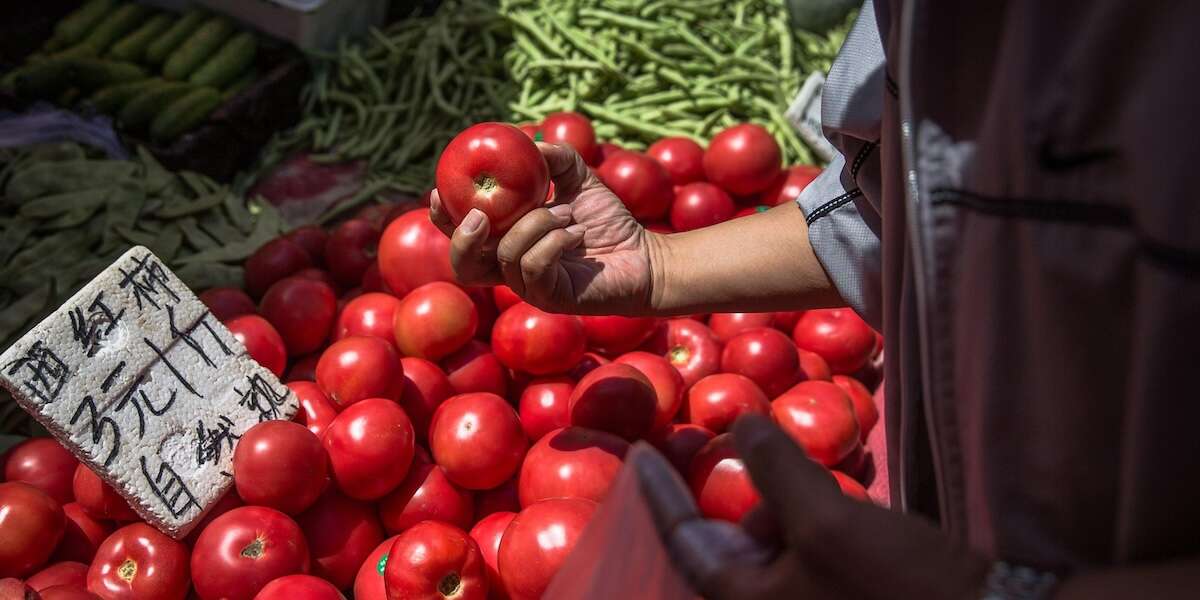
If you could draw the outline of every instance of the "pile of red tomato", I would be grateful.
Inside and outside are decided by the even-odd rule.
[[[863,441],[879,417],[867,386],[876,384],[881,338],[849,309],[778,313],[698,315],[674,319],[570,316],[545,313],[521,301],[509,288],[464,289],[456,285],[448,260],[448,239],[429,222],[427,207],[373,206],[330,230],[307,225],[263,246],[245,264],[245,289],[207,289],[200,297],[259,362],[288,382],[303,407],[294,420],[265,422],[244,433],[233,451],[233,487],[184,540],[176,541],[139,521],[124,500],[51,438],[24,441],[0,460],[0,599],[31,591],[48,600],[77,598],[338,599],[347,591],[357,600],[429,598],[533,600],[540,597],[608,490],[632,441],[649,440],[679,469],[707,517],[738,521],[759,499],[725,430],[743,413],[771,414],[848,493],[865,501]],[[749,124],[718,135],[707,152],[688,140],[662,140],[643,155],[596,143],[587,121],[571,114],[551,116],[540,128],[547,141],[572,144],[595,163],[599,174],[641,218],[681,231],[736,217],[738,204],[774,204],[794,198],[811,177],[808,168],[779,169],[778,149],[760,156],[763,133]]]

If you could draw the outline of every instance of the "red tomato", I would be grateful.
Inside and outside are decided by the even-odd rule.
[[[487,122],[471,126],[452,139],[439,158],[435,175],[437,188],[446,213],[456,225],[461,223],[471,209],[479,209],[488,217],[492,236],[499,237],[525,214],[544,203],[550,181],[548,166],[535,144],[516,127],[505,123]]]
[[[866,502],[870,501],[868,493],[863,485],[848,475],[839,471],[833,470],[831,473],[837,482],[843,494],[854,499]]]
[[[305,279],[319,282],[324,284],[336,292],[340,286],[329,272],[318,268],[307,268],[293,274],[288,278],[294,278]]]
[[[398,536],[390,551],[384,575],[388,600],[487,600],[487,576],[486,567],[477,544],[467,533],[458,527],[435,521],[425,521],[414,526]]]
[[[598,354],[591,352],[586,352],[577,364],[566,373],[568,377],[576,381],[581,379],[593,370],[599,367],[612,362],[608,359]]]
[[[126,521],[139,520],[138,516],[129,505],[126,500],[84,464],[80,464],[77,468],[73,480],[73,490],[76,502],[93,518]]]
[[[0,483],[0,578],[23,577],[32,573],[49,559],[64,532],[65,521],[62,509],[51,497],[34,486],[19,482]]]
[[[495,487],[515,474],[529,445],[516,412],[504,399],[497,395],[485,393],[471,393],[452,397],[440,405],[431,420],[429,440],[431,451],[436,463],[444,468],[449,479],[462,487],[480,490]]]
[[[535,442],[548,433],[552,431],[569,425],[568,407],[571,394],[575,386],[574,381],[567,377],[554,377],[534,380],[527,385],[520,396],[518,408],[521,425],[527,437],[531,442]]]
[[[478,326],[478,315],[473,302],[461,288],[447,282],[433,282],[417,288],[404,297],[395,311],[394,322],[394,334],[397,346],[404,356],[414,356],[436,361],[456,351],[472,339]]]
[[[615,362],[621,364],[627,364],[641,371],[651,383],[656,395],[656,413],[652,430],[661,429],[670,423],[682,405],[684,388],[683,377],[663,356],[635,350],[620,357]]]
[[[478,318],[478,326],[474,335],[476,339],[485,341],[490,340],[493,326],[496,319],[499,315],[499,311],[496,307],[490,288],[476,287],[465,289],[467,294],[471,299],[475,307]]]
[[[669,137],[658,140],[647,149],[646,154],[663,166],[668,173],[674,185],[681,186],[704,180],[705,176],[703,164],[704,150],[701,146],[691,139],[683,137]]]
[[[803,165],[794,166],[779,174],[771,185],[760,196],[760,201],[765,205],[773,206],[796,201],[803,189],[820,175],[821,169],[815,166]]]
[[[802,349],[798,349],[801,370],[805,376],[805,380],[820,380],[827,381],[831,380],[832,375],[829,366],[821,356],[815,353]]]
[[[698,181],[681,186],[676,189],[670,212],[670,222],[675,231],[680,232],[703,228],[732,219],[738,210],[731,197],[717,186],[703,181]]]
[[[327,457],[318,437],[302,425],[288,421],[275,420],[260,423],[247,430],[235,447],[233,458],[233,478],[238,494],[247,504],[265,506],[294,516],[314,503],[328,483]]]
[[[302,246],[285,237],[281,237],[269,241],[253,253],[244,263],[244,288],[254,298],[260,297],[276,282],[306,268],[313,266],[312,259]]]
[[[833,383],[821,381],[804,381],[774,400],[771,405],[774,418],[780,425],[804,450],[811,459],[827,467],[832,467],[848,456],[860,442],[858,424],[850,398],[842,389]]]
[[[41,591],[40,596],[41,600],[103,600],[97,595],[82,588],[70,584],[64,585],[54,586]]]
[[[408,357],[401,359],[404,375],[404,388],[399,401],[412,422],[417,439],[423,441],[428,438],[429,423],[437,407],[448,398],[454,394],[454,390],[448,378],[437,364],[421,358]]]
[[[787,390],[799,380],[801,375],[798,351],[788,336],[772,328],[762,328],[742,333],[729,340],[722,353],[722,371],[744,375],[756,383],[768,398],[774,398]]]
[[[384,577],[385,570],[388,559],[388,554],[398,536],[394,536],[380,543],[362,563],[356,575],[353,590],[353,600],[386,600]]]
[[[518,481],[518,491],[521,506],[525,507],[544,499],[559,497],[579,497],[599,502],[604,498],[617,476],[629,447],[629,442],[610,433],[578,427],[569,427],[550,432],[533,445],[523,463]]]
[[[649,379],[636,368],[626,364],[613,363],[597,368],[581,379],[573,391],[569,403],[569,418],[571,425],[610,432],[632,441],[639,439],[651,430],[656,420],[657,398],[655,390]]]
[[[856,379],[843,375],[834,375],[832,379],[833,383],[839,386],[850,398],[859,427],[861,441],[865,443],[867,437],[879,419],[879,413],[871,393],[863,384]]]
[[[99,520],[88,515],[81,505],[75,502],[71,502],[62,506],[65,518],[64,534],[52,557],[56,561],[75,561],[89,564],[94,557],[96,549],[113,531],[113,527],[111,523],[105,520]]]
[[[385,293],[389,295],[395,295],[394,291],[387,284],[384,280],[377,260],[371,263],[363,275],[360,288],[365,292],[374,292]]]
[[[597,151],[599,164],[602,164],[614,155],[620,152],[626,151],[618,145],[606,142],[598,143]]]
[[[660,164],[646,155],[634,152],[620,152],[607,159],[597,170],[597,174],[601,181],[619,197],[635,218],[641,221],[652,221],[661,219],[667,214],[673,199],[672,183],[670,177]]]
[[[498,552],[503,535],[507,527],[516,516],[517,512],[495,512],[482,519],[470,530],[469,534],[478,546],[485,565],[489,590],[488,598],[496,600],[503,600],[507,598],[498,570]]]
[[[389,294],[370,291],[347,302],[338,315],[333,335],[335,341],[352,336],[361,336],[376,337],[394,344],[394,317],[401,300]]]
[[[252,299],[241,289],[229,287],[219,287],[206,290],[198,295],[199,299],[204,303],[210,312],[217,320],[224,322],[238,316],[256,313],[256,307]]]
[[[745,376],[729,373],[719,373],[705,378],[698,382],[689,390],[687,400],[685,405],[689,422],[699,425],[719,434],[725,432],[737,418],[744,414],[770,414],[771,406],[768,398],[754,382]]]
[[[446,357],[441,364],[452,387],[456,394],[475,393],[492,393],[503,397],[507,395],[508,387],[507,369],[498,360],[488,344],[477,340],[471,340],[458,351]]]
[[[286,366],[287,352],[283,339],[273,326],[265,319],[257,315],[244,315],[231,319],[224,323],[236,339],[244,346],[251,357],[262,366],[278,376],[282,376]]]
[[[26,584],[35,591],[40,591],[47,588],[62,585],[68,585],[86,589],[89,566],[81,562],[66,561],[52,564],[44,568],[28,578]],[[2,593],[0,598],[6,598]]]
[[[575,545],[596,510],[596,503],[582,498],[554,498],[535,503],[523,509],[511,522],[503,535],[497,557],[498,571],[511,600],[539,600],[554,576]]]
[[[414,434],[412,425],[402,408],[395,402],[381,398],[369,398],[345,408],[326,429],[322,441],[329,456],[329,462],[334,481],[346,495],[363,501],[381,498],[401,483],[408,472],[414,452]]]
[[[523,371],[535,375],[551,375],[565,372],[577,364],[583,355],[586,341],[584,330],[579,318],[574,316],[547,313],[523,302],[506,310],[497,320],[493,330],[492,343],[493,351],[502,364],[511,369]]]
[[[646,230],[650,232],[662,234],[671,234],[675,232],[669,223],[652,223],[645,225]]]
[[[723,343],[727,343],[734,337],[745,332],[766,327],[771,327],[774,319],[774,313],[714,313],[709,317],[708,326],[716,337]]]
[[[477,493],[476,500],[475,520],[479,520],[493,513],[500,512],[518,512],[520,508],[518,485],[519,474],[499,486]]]
[[[99,548],[87,574],[87,589],[107,600],[153,598],[167,600],[182,600],[187,594],[190,587],[189,568],[189,549],[146,523],[134,523],[117,530]]]
[[[498,285],[492,288],[493,297],[497,308],[501,313],[514,305],[521,303],[523,300],[511,288],[506,285]]]
[[[296,359],[288,369],[285,377],[285,381],[290,382],[302,381],[307,382],[315,382],[315,371],[320,355],[315,353]]]
[[[337,589],[348,589],[353,583],[358,568],[371,552],[384,538],[384,532],[373,505],[348,498],[334,489],[329,489],[306,511],[297,516],[296,521],[305,535],[311,558],[311,573],[334,584]]]
[[[794,329],[796,323],[805,311],[785,311],[773,313],[772,325],[776,328],[790,335]]]
[[[683,476],[687,476],[692,459],[708,441],[715,437],[714,433],[699,425],[672,423],[665,428],[657,431],[650,438],[651,442]]]
[[[540,127],[544,142],[552,144],[567,145],[571,147],[584,158],[586,163],[593,166],[597,164],[599,158],[595,132],[589,119],[580,114],[572,112],[561,112],[548,115],[543,121]]]
[[[3,464],[3,480],[27,483],[42,490],[61,505],[73,501],[73,477],[79,461],[56,440],[49,437],[39,437],[26,440],[11,448],[7,454],[7,459]]]
[[[475,510],[473,494],[450,481],[443,468],[435,464],[423,449],[418,449],[406,478],[398,487],[382,499],[379,504],[379,513],[385,528],[389,534],[400,533],[418,523],[427,520],[443,521],[462,528],[470,527]]]
[[[703,158],[703,165],[707,180],[738,196],[747,196],[761,191],[772,185],[781,170],[781,151],[775,139],[762,126],[747,123],[733,126],[718,133],[711,141]]]
[[[203,530],[214,520],[224,514],[236,508],[244,506],[244,504],[238,495],[235,490],[230,489],[224,493],[211,509],[194,525],[183,541],[190,547],[194,547],[197,539]]]
[[[272,581],[265,586],[254,596],[254,600],[345,600],[345,596],[331,583],[319,577],[301,574],[295,574],[281,577]]]
[[[602,354],[613,356],[623,354],[637,348],[653,334],[659,320],[653,317],[595,316],[583,316],[579,318],[583,325],[589,348]]]
[[[380,237],[380,231],[377,226],[368,221],[360,219],[351,219],[338,226],[329,237],[324,248],[324,260],[334,279],[342,285],[348,287],[360,284],[368,268],[376,262],[376,252]]]
[[[260,312],[279,333],[290,356],[298,356],[315,351],[322,347],[328,339],[337,313],[337,298],[332,288],[324,282],[298,277],[289,277],[276,282],[264,295],[260,305]]]
[[[325,246],[330,235],[319,225],[306,225],[291,231],[284,236],[304,249],[313,264],[318,266],[324,264]]]
[[[196,593],[203,600],[251,600],[270,581],[288,575],[308,572],[310,561],[307,543],[298,525],[287,515],[267,507],[245,506],[230,511],[212,521],[199,536],[191,556],[191,572]]]
[[[743,462],[736,451],[731,434],[722,434],[715,437],[702,447],[692,460],[688,473],[688,480],[699,509],[705,517],[738,523],[759,501],[760,497],[752,482]]]
[[[684,382],[684,390],[688,389],[701,379],[719,371],[721,352],[721,343],[706,325],[693,319],[671,319],[654,334],[644,347],[647,351],[663,355],[679,372]]]
[[[840,374],[852,374],[864,365],[869,359],[874,349],[876,341],[876,334],[854,311],[848,308],[808,310],[798,321],[792,336],[798,347],[818,354],[827,362],[833,373]]]
[[[540,123],[526,123],[517,125],[517,126],[530,140],[537,140],[537,136],[540,131]]]
[[[378,260],[384,281],[398,296],[423,285],[434,281],[454,282],[455,278],[449,259],[449,238],[438,229],[429,219],[429,209],[423,208],[406,213],[388,225],[381,237],[378,250]]]
[[[297,395],[301,409],[297,414],[296,421],[307,427],[311,432],[319,438],[337,415],[338,411],[318,385],[310,381],[294,381],[286,385]]]
[[[392,345],[376,337],[360,337],[354,336],[337,341],[325,350],[318,362],[316,375],[317,383],[335,406],[342,409],[367,398],[384,398],[397,401],[404,388],[403,367],[399,356]]]

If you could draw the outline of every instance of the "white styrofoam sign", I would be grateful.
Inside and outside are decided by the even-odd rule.
[[[148,522],[174,537],[181,537],[231,485],[233,445],[248,428],[264,420],[292,418],[299,406],[295,396],[270,372],[256,363],[227,329],[209,313],[204,304],[147,248],[133,247],[0,356],[0,383],[9,389],[19,403],[120,494]]]

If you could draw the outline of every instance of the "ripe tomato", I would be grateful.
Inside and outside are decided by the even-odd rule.
[[[325,245],[329,237],[328,233],[319,225],[305,225],[291,231],[284,236],[304,249],[309,256],[313,265],[320,266],[324,264]]]
[[[471,209],[479,209],[487,216],[493,236],[499,237],[523,216],[544,203],[550,182],[548,166],[535,144],[516,127],[504,123],[486,122],[471,126],[454,137],[441,154],[436,167],[436,186],[446,213],[456,225],[461,223]]]
[[[402,408],[395,402],[381,398],[369,398],[345,408],[328,427],[323,436],[322,441],[329,456],[330,469],[337,486],[348,496],[362,500],[373,500],[384,496],[402,482],[409,469],[414,451],[414,434],[412,425]]]
[[[794,329],[796,323],[805,311],[784,311],[773,313],[772,326],[790,335]]]
[[[808,310],[798,321],[792,336],[798,347],[818,354],[827,362],[833,373],[840,374],[852,374],[864,365],[869,359],[875,347],[877,334],[850,308]]]
[[[276,510],[264,507],[244,506],[230,511],[212,521],[201,533],[195,544],[191,558],[191,572],[196,593],[203,600],[251,600],[269,582],[280,577],[308,571],[310,563],[308,546],[302,531],[290,517]]]
[[[678,370],[684,381],[684,390],[688,389],[701,379],[719,371],[721,352],[721,343],[707,326],[700,322],[692,319],[671,319],[654,334],[644,347],[647,351],[662,355]]]
[[[740,415],[753,413],[766,415],[771,413],[771,406],[768,398],[753,381],[742,375],[730,373],[721,373],[705,377],[689,390],[685,406],[688,420],[717,434],[725,432]]]
[[[612,361],[594,352],[586,352],[576,365],[571,368],[566,374],[570,378],[576,381],[581,379],[593,370]]]
[[[525,507],[509,525],[502,538],[497,559],[498,571],[511,600],[539,600],[554,576],[575,545],[596,510],[596,503],[582,498],[555,498],[541,501]]]
[[[631,441],[637,440],[649,432],[655,423],[657,410],[657,397],[654,388],[649,379],[634,367],[626,364],[613,363],[597,368],[581,379],[573,391],[568,404],[570,425],[610,432]]]
[[[197,539],[201,533],[212,521],[230,511],[245,505],[235,490],[231,489],[225,492],[217,501],[213,507],[194,525],[183,541],[190,547],[194,547]]]
[[[737,523],[759,502],[760,497],[752,482],[748,473],[734,446],[731,434],[722,434],[715,437],[702,447],[694,457],[688,471],[688,481],[701,512],[705,517],[725,520]]]
[[[62,506],[65,518],[65,523],[63,536],[54,552],[52,559],[56,561],[74,561],[90,564],[98,547],[113,532],[113,526],[109,521],[96,519],[87,514],[80,504],[72,502]]]
[[[362,281],[364,274],[371,265],[375,263],[376,252],[380,236],[380,231],[377,226],[368,221],[360,219],[352,219],[344,222],[336,228],[327,240],[324,251],[324,260],[331,274],[338,283],[347,287],[357,285]]]
[[[540,123],[527,123],[523,124],[518,124],[517,126],[530,140],[536,140],[537,133],[540,133]]]
[[[506,528],[516,516],[517,512],[495,512],[483,518],[470,530],[469,534],[478,546],[485,565],[489,590],[489,598],[495,600],[504,600],[508,597],[503,588],[498,569],[498,552],[501,541]]]
[[[508,379],[507,370],[496,357],[489,345],[477,340],[470,340],[465,346],[442,360],[442,366],[450,383],[456,394],[477,393],[492,393],[503,397],[508,393]]]
[[[526,507],[547,498],[566,497],[584,498],[598,502],[602,500],[615,480],[630,446],[627,441],[610,433],[578,427],[569,427],[550,432],[533,445],[521,467],[518,483],[518,492],[521,506]]]
[[[586,163],[593,166],[600,163],[595,132],[589,119],[583,115],[573,112],[559,112],[548,115],[543,121],[539,129],[543,137],[542,141],[552,144],[567,145],[571,147],[584,158]]]
[[[384,532],[373,505],[349,498],[331,488],[324,493],[310,508],[296,517],[296,522],[305,534],[311,560],[311,573],[334,584],[337,589],[347,589],[352,585],[358,568],[371,551],[384,539]]]
[[[0,463],[3,467],[3,480],[13,482],[24,482],[40,489],[61,505],[73,501],[73,477],[79,461],[56,440],[49,437],[39,437],[26,440],[8,450],[6,462]]]
[[[333,335],[335,341],[354,336],[377,337],[394,344],[394,315],[401,301],[391,294],[376,292],[369,292],[348,301],[338,315]]]
[[[295,574],[281,577],[272,581],[265,586],[254,596],[254,600],[345,600],[345,596],[333,584],[319,577],[301,574]]]
[[[288,277],[293,278],[305,279],[325,284],[336,293],[339,288],[341,287],[329,272],[324,270],[313,267],[301,270]]]
[[[506,310],[497,320],[493,329],[492,342],[493,351],[502,364],[511,369],[523,371],[535,375],[548,375],[562,373],[576,365],[583,355],[586,341],[583,327],[578,317],[544,312],[523,302]]]
[[[832,376],[829,366],[821,356],[815,353],[802,349],[798,349],[798,353],[800,362],[800,368],[804,375],[804,380],[815,380],[830,381]]]
[[[529,445],[516,412],[504,399],[497,395],[485,393],[473,393],[455,396],[445,401],[435,412],[431,422],[429,439],[430,447],[435,462],[444,468],[449,479],[464,488],[480,490],[495,487],[515,474]]]
[[[304,248],[286,237],[281,237],[269,241],[253,253],[244,263],[244,288],[254,298],[261,297],[274,283],[299,271],[313,266],[312,260]]]
[[[552,431],[569,425],[568,407],[570,396],[576,384],[570,378],[562,376],[532,380],[525,388],[519,397],[518,408],[521,425],[530,442],[535,442],[548,433]]]
[[[43,565],[51,555],[63,534],[65,521],[62,509],[49,495],[34,486],[19,482],[0,483],[0,578],[15,577],[24,577]]]
[[[653,334],[659,320],[653,317],[593,316],[583,316],[579,318],[583,325],[589,348],[602,354],[613,356],[623,354],[637,348]]]
[[[332,403],[316,383],[309,381],[294,381],[286,385],[298,398],[301,410],[297,412],[295,421],[303,425],[319,438],[328,426],[337,415],[338,410]]]
[[[496,306],[490,289],[481,287],[472,287],[465,290],[472,301],[478,316],[478,325],[474,337],[479,340],[485,341],[490,340],[493,326],[496,319],[499,315],[499,311]]]
[[[404,297],[394,313],[394,334],[397,346],[403,355],[438,360],[456,351],[472,339],[478,326],[478,315],[471,299],[461,288],[447,282],[432,282],[414,290]]]
[[[360,288],[364,293],[377,292],[395,296],[395,292],[387,284],[384,280],[377,260],[372,262],[364,273],[361,281]]]
[[[643,154],[629,151],[618,153],[607,159],[597,170],[597,175],[605,185],[619,197],[635,218],[641,221],[653,221],[661,219],[667,214],[673,199],[672,183],[670,177],[659,163]]]
[[[332,288],[324,282],[300,277],[287,277],[273,284],[265,294],[260,304],[260,312],[280,334],[289,355],[298,356],[318,350],[327,340],[332,329],[337,311],[337,298]]]
[[[501,313],[512,306],[520,303],[523,301],[520,296],[515,293],[511,288],[506,285],[498,285],[492,288],[493,297],[496,307]]]
[[[39,592],[41,600],[103,600],[101,597],[83,588],[69,584],[49,587]]]
[[[418,448],[408,474],[400,485],[379,502],[379,513],[386,531],[391,534],[399,533],[422,521],[431,520],[443,521],[462,528],[470,527],[475,511],[473,493],[458,486],[449,480],[443,468],[433,463],[425,450]]]
[[[454,390],[448,378],[438,365],[425,359],[413,357],[406,357],[401,359],[404,375],[404,386],[401,394],[400,403],[412,422],[416,438],[423,441],[428,438],[429,424],[433,414],[441,403],[454,394]]]
[[[376,547],[361,564],[354,581],[353,594],[354,600],[387,600],[384,579],[385,568],[388,561],[388,555],[398,535],[385,540]]]
[[[189,549],[146,523],[134,523],[117,530],[99,548],[87,574],[87,589],[107,600],[153,598],[167,600],[182,600],[187,594],[190,587],[189,568]]]
[[[77,468],[73,480],[73,490],[76,502],[93,518],[123,521],[132,521],[140,519],[129,505],[126,500],[84,464],[80,464]]]
[[[714,313],[709,317],[708,326],[716,337],[723,343],[727,343],[734,337],[745,332],[766,327],[771,327],[774,319],[774,313]]]
[[[842,389],[833,383],[821,381],[804,381],[773,401],[771,407],[775,419],[780,425],[804,450],[811,459],[827,467],[832,467],[847,457],[860,442],[858,424],[850,398]]]
[[[229,287],[210,288],[197,296],[206,306],[210,312],[217,320],[224,322],[238,316],[256,313],[256,307],[252,299],[241,289]]]
[[[727,343],[722,353],[722,371],[744,375],[756,383],[769,399],[781,394],[797,382],[801,376],[799,354],[794,344],[788,336],[772,328],[761,328],[756,330],[747,331],[736,336]]]
[[[277,376],[282,376],[286,366],[287,352],[283,339],[273,326],[265,319],[257,315],[244,315],[231,319],[224,323],[236,339],[244,346],[251,357],[262,366]]]
[[[302,425],[288,421],[275,420],[260,423],[248,429],[236,445],[233,456],[233,478],[239,496],[248,504],[270,507],[294,516],[308,508],[320,495],[328,483],[327,457],[318,437]]]
[[[40,591],[47,588],[60,585],[70,585],[75,587],[86,588],[89,565],[80,562],[66,561],[52,564],[44,568],[28,578],[26,584],[35,591]],[[0,598],[7,598],[2,593]]]
[[[621,364],[627,364],[641,371],[652,384],[656,397],[656,414],[652,429],[661,429],[670,423],[682,405],[684,388],[683,377],[663,356],[640,351],[634,351],[621,356],[615,362]]]
[[[284,378],[286,382],[304,381],[307,382],[315,382],[315,373],[316,365],[320,355],[315,353],[294,360],[294,361],[288,369]]]
[[[384,282],[399,296],[422,285],[435,281],[455,282],[455,277],[449,258],[449,238],[438,229],[429,219],[429,208],[423,208],[406,213],[388,225],[381,237],[378,250],[378,261]]]
[[[603,164],[607,160],[614,155],[625,150],[619,146],[615,144],[607,142],[600,142],[597,147],[597,151],[599,164]]]
[[[715,437],[714,433],[705,428],[698,425],[683,423],[671,423],[667,427],[655,431],[649,438],[653,446],[660,451],[684,478],[688,475],[691,462],[694,457],[709,441]]]
[[[837,482],[843,494],[854,499],[866,502],[870,501],[868,493],[861,483],[846,474],[836,470],[832,470],[831,474]]]
[[[404,388],[403,367],[399,356],[393,346],[379,338],[353,336],[335,342],[325,350],[318,362],[316,375],[317,383],[336,407],[342,409],[367,398],[384,398],[397,401]]]
[[[720,188],[707,182],[697,181],[676,188],[669,216],[672,227],[679,232],[694,230],[724,222],[734,217],[737,209],[732,198]]]
[[[760,196],[759,201],[766,205],[773,206],[796,201],[803,189],[820,175],[821,169],[815,166],[803,165],[798,165],[790,168],[778,175],[775,180]]]
[[[399,535],[391,548],[384,575],[388,600],[487,600],[486,567],[477,544],[466,532],[455,526],[435,521],[425,521],[414,526]]]
[[[703,165],[704,149],[693,140],[683,137],[667,137],[657,141],[647,149],[646,154],[664,167],[675,186],[683,186],[694,182],[703,181],[705,177]]]
[[[850,398],[859,427],[861,441],[865,443],[867,437],[879,419],[879,413],[871,393],[863,384],[856,379],[843,375],[834,375],[832,379],[833,383],[839,386]]]
[[[781,151],[775,139],[762,126],[747,123],[729,127],[713,137],[703,158],[703,164],[707,180],[738,196],[747,196],[761,191],[772,185],[781,170]]]
[[[475,520],[479,520],[495,512],[518,512],[520,508],[518,486],[519,474],[501,485],[491,489],[479,492],[476,497]]]

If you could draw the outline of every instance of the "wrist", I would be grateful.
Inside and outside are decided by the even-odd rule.
[[[662,314],[670,312],[670,290],[675,283],[671,281],[673,269],[669,266],[672,261],[672,244],[668,235],[645,230],[643,234],[646,249],[649,274],[649,288],[646,295],[646,308],[652,314]]]

